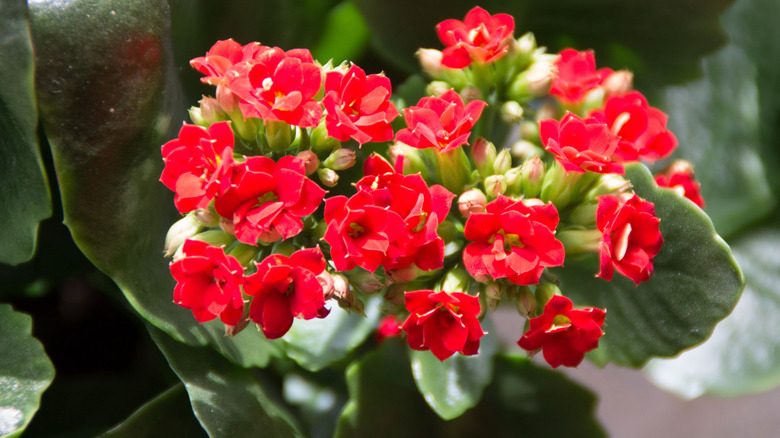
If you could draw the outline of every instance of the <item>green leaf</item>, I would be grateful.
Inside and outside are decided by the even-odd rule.
[[[425,403],[412,383],[412,376],[406,364],[405,350],[397,340],[388,340],[383,347],[350,366],[346,372],[350,398],[342,413],[335,436],[339,438],[370,436],[374,438],[394,437],[449,438],[483,436],[489,437],[552,436],[602,437],[605,433],[593,418],[595,399],[593,394],[569,380],[560,373],[539,368],[526,359],[517,357],[511,358],[496,356],[493,381],[487,388],[479,404],[455,420],[446,421],[434,414]]]
[[[324,319],[296,320],[287,334],[282,338],[287,356],[294,360],[302,367],[310,371],[318,371],[343,358],[352,350],[362,343],[375,328],[381,315],[378,308],[379,298],[367,300],[365,317],[352,313],[333,305],[330,314]]]
[[[610,361],[620,365],[639,367],[653,356],[671,356],[706,339],[716,324],[732,310],[743,288],[742,274],[727,245],[716,233],[709,218],[692,203],[671,190],[658,188],[647,168],[641,165],[628,166],[626,173],[638,195],[654,203],[664,241],[663,250],[653,259],[654,273],[650,280],[636,287],[632,281],[618,274],[609,282],[594,277],[598,270],[596,257],[583,260],[567,260],[563,269],[555,269],[561,280],[561,290],[577,304],[598,307],[607,309],[604,335],[598,348],[590,358],[600,364]]]
[[[313,56],[322,62],[332,59],[334,65],[359,58],[368,47],[370,40],[370,31],[361,14],[353,3],[345,1],[330,10],[324,21],[324,27],[323,32],[316,44],[312,48]]]
[[[9,304],[0,304],[0,352],[0,422],[0,436],[7,437],[20,436],[38,409],[41,395],[51,383],[54,378],[55,371],[40,342],[31,335],[32,319],[27,315],[14,311]]]
[[[746,278],[746,288],[734,311],[716,327],[712,335],[705,343],[674,358],[665,360],[655,359],[649,362],[644,371],[655,384],[682,397],[693,398],[706,394],[721,396],[736,396],[768,390],[780,385],[780,340],[776,335],[779,329],[777,316],[780,312],[780,291],[777,286],[780,282],[780,226],[761,227],[736,240],[733,245],[735,256],[744,270]]]
[[[65,222],[78,246],[89,259],[116,282],[132,306],[145,318],[174,337],[193,345],[211,344],[234,361],[245,366],[265,366],[278,349],[255,331],[247,330],[234,338],[224,337],[222,324],[215,322],[200,326],[188,311],[172,303],[173,282],[161,250],[167,230],[178,216],[172,205],[172,194],[158,181],[162,166],[160,145],[174,135],[184,116],[169,108],[184,108],[177,98],[179,92],[171,62],[168,3],[164,0],[146,0],[120,3],[96,0],[73,0],[57,2],[31,2],[33,36],[37,60],[37,90],[43,124],[51,146],[61,192]]]
[[[480,344],[479,354],[474,356],[464,356],[457,353],[445,361],[440,361],[429,351],[411,351],[410,355],[412,372],[418,389],[430,407],[441,417],[446,420],[457,418],[480,401],[485,388],[490,382],[493,375],[493,358],[498,348],[495,336],[492,334],[482,337]],[[493,332],[488,318],[483,323],[483,329],[489,333]]]
[[[173,340],[169,336],[153,327],[149,327],[150,334],[168,360],[171,367],[184,384],[190,399],[193,411],[203,427],[211,437],[302,437],[301,430],[284,408],[269,396],[268,392],[250,370],[238,367],[210,349],[201,347],[191,347]]]
[[[190,437],[205,436],[205,432],[197,421],[192,412],[187,393],[182,384],[177,384],[142,406],[123,422],[100,436],[102,438],[132,438],[146,436],[185,436]]]
[[[4,229],[0,241],[0,263],[17,264],[31,259],[35,251],[39,222],[51,215],[51,201],[46,178],[38,148],[37,127],[37,116],[33,86],[33,56],[27,14],[26,2],[22,0],[0,0],[0,54],[0,124],[0,150],[2,154],[0,168],[4,181],[0,194],[0,205],[4,211],[0,218],[0,228]]]

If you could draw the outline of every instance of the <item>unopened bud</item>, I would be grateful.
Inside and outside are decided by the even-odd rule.
[[[607,96],[616,95],[622,95],[627,93],[633,89],[633,73],[627,70],[618,70],[608,76],[601,85],[603,87]]]
[[[491,175],[485,179],[484,185],[487,196],[494,198],[507,192],[507,186],[506,179],[504,175]]]
[[[553,283],[545,282],[540,284],[536,287],[536,291],[535,295],[537,308],[543,309],[549,300],[555,295],[562,295],[562,294],[558,286]]]
[[[521,169],[522,177],[522,192],[525,197],[533,198],[538,197],[541,192],[546,172],[544,164],[538,155],[524,162]]]
[[[356,151],[346,148],[339,148],[331,153],[323,162],[323,166],[335,170],[346,170],[354,165],[356,161]]]
[[[216,247],[226,247],[236,240],[236,237],[221,230],[209,230],[197,234],[188,238],[187,240],[196,240],[205,242]],[[183,242],[177,249],[173,255],[173,262],[184,256],[182,249],[183,249]]]
[[[227,119],[227,115],[222,110],[216,99],[211,97],[203,97],[199,103],[201,104],[197,107],[191,107],[189,110],[190,119],[196,124],[203,127],[207,127],[216,122]]]
[[[397,307],[403,308],[405,304],[405,290],[403,286],[399,285],[391,285],[388,289],[384,296],[385,301]]]
[[[235,336],[245,329],[248,325],[250,321],[249,316],[249,306],[245,304],[244,307],[244,312],[242,317],[236,325],[231,325],[225,324],[225,336],[229,336],[231,337]]]
[[[203,227],[202,223],[197,218],[194,214],[188,214],[182,218],[171,226],[168,231],[165,239],[164,254],[167,257],[174,255],[187,239],[197,235]]]
[[[327,168],[321,168],[317,170],[317,174],[320,180],[323,184],[328,187],[333,187],[337,184],[339,180],[339,176],[333,169]]]
[[[495,311],[498,307],[503,293],[503,288],[500,284],[491,282],[485,286],[485,301],[488,307],[491,311]]]
[[[463,101],[467,103],[472,101],[482,99],[483,97],[482,91],[478,87],[472,86],[465,86],[460,92],[461,98],[462,96]]]
[[[507,185],[507,190],[506,194],[509,196],[522,196],[522,173],[520,167],[513,167],[504,174]]]
[[[554,104],[549,102],[544,102],[538,109],[536,113],[536,120],[543,120],[552,118],[557,119],[559,118],[558,114],[558,110]]]
[[[539,124],[535,121],[523,121],[520,125],[519,131],[521,138],[530,142],[539,143],[540,141],[539,128]]]
[[[512,158],[509,149],[502,149],[497,155],[496,159],[493,166],[493,174],[498,175],[502,175],[506,173],[512,166]]]
[[[238,244],[232,246],[228,252],[227,250],[227,255],[231,256],[237,259],[242,266],[248,267],[258,254],[259,250],[258,246],[241,243],[236,243]]]
[[[281,121],[273,121],[265,120],[265,135],[268,146],[274,151],[279,152],[284,152],[291,144],[293,140],[293,128],[285,122]]]
[[[416,54],[419,60],[422,70],[432,78],[436,78],[440,75],[442,68],[442,64],[441,64],[443,55],[441,51],[433,49],[419,49]]]
[[[568,222],[569,222],[573,225],[588,228],[594,227],[596,224],[596,215],[598,207],[598,202],[594,200],[586,201],[579,205],[570,213]]]
[[[341,147],[341,142],[338,140],[328,135],[325,123],[323,122],[312,130],[310,137],[310,145],[315,152],[321,153],[324,157],[325,153],[329,153],[337,148]]]
[[[508,124],[514,124],[520,122],[523,118],[524,111],[522,106],[516,101],[511,100],[504,103],[501,107],[500,113],[503,121]]]
[[[366,295],[371,295],[381,291],[386,286],[385,282],[370,272],[363,270],[354,270],[347,273],[349,279],[349,283],[360,292]]]
[[[527,286],[522,286],[517,290],[516,301],[516,307],[518,311],[523,317],[528,318],[532,317],[536,311],[537,305],[534,292]]]
[[[487,202],[485,195],[479,189],[472,189],[463,193],[458,200],[458,207],[459,211],[464,218],[468,219],[472,213],[483,213]]]
[[[386,273],[389,280],[393,283],[405,283],[410,282],[416,279],[422,271],[414,264],[408,266],[400,269],[387,270]]]
[[[493,174],[493,164],[497,157],[497,152],[494,145],[483,137],[479,137],[474,143],[471,148],[472,157],[480,174],[484,177]]]
[[[309,150],[305,150],[298,153],[296,157],[303,161],[306,175],[310,175],[316,172],[319,167],[319,160],[317,156],[313,151]]]
[[[522,161],[526,161],[532,157],[541,155],[544,151],[543,149],[539,147],[535,144],[529,141],[525,140],[519,140],[512,144],[510,151],[511,155],[516,158]]]
[[[427,166],[421,156],[422,150],[400,143],[394,143],[389,146],[388,150],[388,154],[392,162],[396,163],[399,158],[403,156],[403,172],[406,174],[420,173],[425,178],[429,173]]]
[[[631,183],[621,175],[615,174],[603,174],[594,182],[593,186],[585,195],[585,199],[595,199],[599,196],[606,195],[616,195],[624,192],[631,188]]]
[[[325,300],[329,300],[334,294],[335,288],[335,281],[333,276],[325,270],[316,276],[317,279],[322,288]]]
[[[437,229],[437,233],[444,241],[445,245],[455,240],[463,232],[459,232],[457,227],[453,221],[449,217],[440,223]]]
[[[568,229],[557,232],[556,237],[563,245],[567,255],[571,254],[596,253],[600,252],[603,239],[603,233],[596,229]]]
[[[426,87],[426,94],[433,96],[440,96],[448,91],[453,88],[451,84],[445,81],[431,81]]]
[[[441,291],[452,292],[469,292],[471,283],[470,279],[472,277],[461,267],[455,267],[446,273],[441,283]]]
[[[579,113],[586,114],[592,110],[599,109],[604,107],[605,90],[601,87],[597,87],[586,93],[582,101]]]

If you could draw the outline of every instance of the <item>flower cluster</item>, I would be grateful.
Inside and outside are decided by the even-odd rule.
[[[653,262],[664,242],[654,204],[633,192],[624,170],[627,163],[665,159],[677,148],[677,138],[666,128],[666,116],[631,87],[631,73],[596,67],[594,53],[567,49],[558,54],[546,54],[529,33],[515,40],[513,17],[474,8],[462,20],[445,20],[435,28],[445,48],[420,50],[422,66],[431,77],[426,96],[400,110],[391,100],[391,80],[380,74],[367,74],[355,64],[322,65],[305,49],[284,50],[255,43],[219,42],[191,64],[217,92],[189,111],[193,121],[161,148],[165,167],[159,180],[174,193],[174,205],[184,217],[171,228],[165,244],[175,285],[174,302],[189,310],[200,323],[219,318],[233,335],[253,321],[268,340],[283,337],[298,319],[327,318],[334,305],[362,315],[368,295],[382,295],[384,316],[376,339],[405,336],[411,350],[428,350],[442,362],[455,354],[478,355],[486,312],[511,300],[530,325],[517,344],[532,352],[540,350],[550,366],[575,366],[598,345],[606,319],[606,309],[575,306],[558,286],[555,273],[571,264],[592,263],[594,276],[611,282],[616,272],[637,284],[652,280]],[[658,176],[656,181],[703,205],[690,169],[677,164]],[[489,140],[494,124],[504,122],[517,130],[521,139],[497,149]],[[391,123],[402,114],[405,125],[395,130]],[[366,151],[366,143],[380,143],[372,154]]]

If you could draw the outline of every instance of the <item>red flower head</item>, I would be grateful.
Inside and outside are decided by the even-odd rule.
[[[404,227],[397,239],[391,241],[382,263],[387,270],[401,269],[414,263],[419,268],[426,271],[441,268],[444,256],[444,242],[437,232],[437,228],[445,219],[449,211],[454,195],[439,184],[429,187],[419,174],[407,175],[396,172],[384,158],[378,155],[374,155],[366,160],[364,172],[366,176],[357,183],[358,190],[368,193],[372,196],[374,204],[398,214],[404,220]]]
[[[478,353],[480,339],[484,334],[477,317],[481,310],[478,298],[461,292],[435,292],[431,290],[405,292],[405,307],[411,313],[401,328],[407,333],[407,339],[411,348],[415,350],[430,350],[441,362],[457,352],[466,355],[474,355]]]
[[[629,162],[642,160],[651,161],[667,157],[677,147],[677,140],[673,133],[666,129],[667,117],[662,111],[648,105],[646,99],[641,93],[634,91],[621,96],[613,96],[606,101],[604,109],[592,111],[590,115],[600,121],[607,124],[611,133],[618,135],[620,140],[614,154],[616,160],[622,162]]]
[[[345,141],[352,137],[359,143],[390,141],[393,137],[393,130],[389,123],[399,115],[397,108],[389,100],[391,93],[391,85],[389,79],[383,75],[374,74],[366,76],[364,71],[354,63],[345,74],[337,70],[327,73],[325,85],[326,94],[322,102],[327,112],[326,123],[328,135],[340,141]]]
[[[490,63],[498,59],[507,53],[514,29],[514,19],[511,15],[505,14],[490,15],[487,11],[479,7],[475,7],[466,14],[464,21],[449,19],[439,23],[436,27],[439,38],[446,47],[442,53],[442,65],[450,68],[461,69],[467,67],[474,61],[481,63]]]
[[[348,199],[342,195],[326,199],[325,206],[324,219],[328,225],[324,238],[331,245],[330,254],[336,269],[340,271],[351,270],[357,265],[370,272],[375,271],[383,261],[392,242],[396,241],[404,231],[405,226],[403,218],[395,212],[375,204],[373,197],[365,191],[359,191]]]
[[[463,252],[464,265],[471,275],[479,281],[486,281],[489,275],[492,279],[507,278],[516,284],[525,285],[537,284],[545,267],[562,266],[565,254],[563,244],[555,238],[554,231],[557,226],[559,218],[556,208],[551,204],[545,204],[536,199],[514,201],[510,198],[500,195],[497,199],[487,204],[485,213],[472,213],[467,220],[464,232],[466,239],[472,241]]]
[[[396,136],[396,141],[419,149],[434,148],[441,153],[447,152],[467,143],[470,131],[480,116],[487,102],[476,100],[465,105],[458,93],[451,89],[439,97],[431,96],[422,98],[417,105],[404,109],[404,117],[408,128],[399,130]]]
[[[575,103],[581,100],[585,94],[600,85],[614,70],[605,67],[596,71],[594,53],[590,51],[579,52],[573,49],[569,48],[562,51],[554,65],[556,72],[553,76],[551,83],[550,94],[557,96],[566,103]]]
[[[377,343],[381,343],[385,340],[392,337],[396,337],[400,335],[403,331],[401,325],[398,321],[396,316],[392,315],[387,315],[381,319],[379,325],[375,334],[375,339]]]
[[[568,298],[555,294],[545,306],[543,314],[529,320],[530,328],[518,341],[518,345],[524,349],[531,351],[542,349],[545,360],[554,368],[562,365],[572,367],[578,366],[583,359],[585,353],[598,347],[599,338],[604,334],[601,328],[605,318],[605,310],[595,308],[573,309],[572,303]]]
[[[653,272],[652,259],[660,250],[664,241],[659,229],[660,219],[655,216],[654,204],[645,200],[634,194],[625,193],[619,196],[607,195],[598,197],[597,220],[597,228],[603,235],[600,251],[600,271],[597,276],[611,281],[613,275],[613,268],[638,284],[649,279]]]
[[[170,264],[170,271],[177,283],[174,289],[174,297],[173,301],[183,307],[191,310],[195,318],[200,322],[204,322],[212,320],[218,316],[227,325],[237,325],[243,315],[244,303],[240,289],[243,279],[243,268],[235,257],[226,255],[222,248],[212,246],[202,241],[186,240],[182,248],[183,256]]]
[[[234,135],[228,122],[217,122],[206,129],[198,126],[185,124],[180,130],[178,138],[170,141],[161,147],[165,165],[160,180],[166,187],[175,192],[174,203],[181,214],[200,208],[205,208],[224,186],[233,164]]]
[[[290,156],[282,157],[277,163],[268,157],[255,156],[247,157],[245,162],[236,164],[230,180],[230,187],[215,199],[215,209],[220,216],[233,220],[236,238],[242,242],[254,245],[259,241],[271,242],[292,237],[301,232],[303,225],[301,218],[313,213],[320,205],[326,192],[310,179],[305,176],[304,162],[300,159]]]
[[[252,321],[258,324],[266,338],[275,339],[284,335],[292,327],[293,317],[306,320],[325,317],[330,312],[325,306],[324,291],[317,277],[325,270],[326,262],[319,247],[298,250],[289,257],[278,254],[271,255],[257,265],[257,272],[245,278],[244,289],[246,294],[254,297],[251,303],[249,316]]]
[[[695,180],[692,166],[687,161],[681,160],[677,160],[663,172],[655,176],[655,180],[658,186],[670,188],[689,199],[701,208],[704,208],[705,203],[701,193],[701,188],[699,183]]]
[[[309,51],[305,49],[295,49],[285,52],[277,47],[260,52],[252,62],[237,65],[227,80],[227,87],[243,100],[238,105],[245,118],[254,117],[271,121],[282,121],[294,126],[307,127],[317,126],[323,113],[320,104],[314,98],[322,86],[322,77],[321,68],[315,64]]]
[[[561,120],[547,119],[540,121],[540,134],[542,142],[547,150],[553,154],[557,160],[566,170],[579,172],[590,171],[598,173],[613,173],[624,174],[623,166],[611,159],[618,145],[619,138],[610,132],[606,124],[592,117],[584,119],[568,111]]]

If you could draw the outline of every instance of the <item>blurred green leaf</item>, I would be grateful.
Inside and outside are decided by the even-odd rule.
[[[207,436],[193,415],[187,394],[182,384],[178,384],[146,403],[120,424],[100,436],[102,438],[127,438],[159,436],[185,436],[190,437]]]
[[[454,420],[446,421],[434,414],[426,404],[413,384],[410,371],[406,364],[406,355],[398,340],[388,340],[382,347],[349,367],[346,374],[351,398],[343,411],[335,436],[339,438],[370,436],[374,438],[393,437],[449,438],[483,436],[487,437],[552,436],[603,437],[605,433],[593,418],[595,398],[590,392],[570,381],[560,373],[535,367],[528,359],[496,356],[493,381],[486,389],[481,402],[474,408]]]
[[[734,253],[744,270],[747,284],[742,297],[733,312],[716,327],[711,337],[702,345],[685,352],[673,359],[654,359],[645,367],[645,372],[655,384],[682,397],[694,398],[704,394],[723,396],[737,396],[771,389],[780,384],[780,340],[777,336],[780,325],[777,316],[780,312],[780,227],[775,225],[759,228],[733,242]]]
[[[37,127],[37,116],[33,84],[33,56],[27,14],[26,2],[22,0],[0,0],[0,70],[0,149],[1,153],[0,168],[4,181],[0,194],[0,204],[4,211],[0,218],[0,226],[4,231],[0,241],[0,263],[17,264],[31,259],[35,251],[39,222],[51,215],[51,201],[46,178],[38,148]]]
[[[324,29],[316,43],[312,48],[312,52],[315,58],[324,63],[331,58],[335,66],[344,61],[357,60],[368,47],[370,42],[370,30],[359,11],[353,3],[344,1],[329,11],[324,21]]]
[[[158,180],[162,167],[160,145],[173,135],[183,117],[178,85],[172,70],[169,28],[169,8],[166,0],[146,0],[121,3],[97,0],[30,1],[37,68],[36,77],[38,98],[44,127],[51,146],[62,197],[64,220],[78,246],[89,259],[116,282],[134,308],[144,317],[176,338],[195,345],[210,343],[234,361],[246,366],[265,366],[278,349],[259,334],[249,329],[234,338],[225,337],[221,323],[198,324],[189,311],[172,304],[173,280],[161,251],[167,229],[179,216],[172,207],[172,195]]]
[[[610,361],[620,365],[640,367],[652,356],[672,356],[706,339],[718,322],[731,312],[744,286],[742,274],[727,245],[716,233],[709,218],[691,202],[671,190],[658,188],[646,167],[637,164],[628,167],[626,173],[638,195],[654,203],[664,241],[663,250],[653,259],[654,273],[650,280],[637,286],[630,280],[618,274],[609,282],[593,277],[598,271],[596,256],[580,261],[566,259],[566,268],[556,270],[561,280],[561,290],[577,304],[598,307],[607,309],[605,332],[599,347],[588,357],[600,364]]]
[[[31,335],[32,321],[31,316],[15,311],[9,304],[0,304],[0,351],[4,353],[0,354],[0,437],[15,437],[20,436],[39,407],[41,395],[51,383],[54,378],[55,371],[40,342]]]
[[[303,437],[299,427],[281,405],[269,396],[268,392],[251,371],[234,365],[210,349],[201,347],[191,347],[173,340],[169,336],[153,327],[149,327],[150,334],[168,360],[171,367],[183,382],[189,395],[193,411],[203,427],[211,437]]]
[[[474,356],[464,356],[458,353],[444,361],[440,361],[429,351],[411,351],[410,356],[412,373],[419,390],[430,407],[441,417],[446,420],[456,418],[479,403],[485,388],[491,381],[493,374],[493,360],[498,347],[489,319],[485,319],[482,324],[485,331],[490,334],[481,338],[479,354]]]

